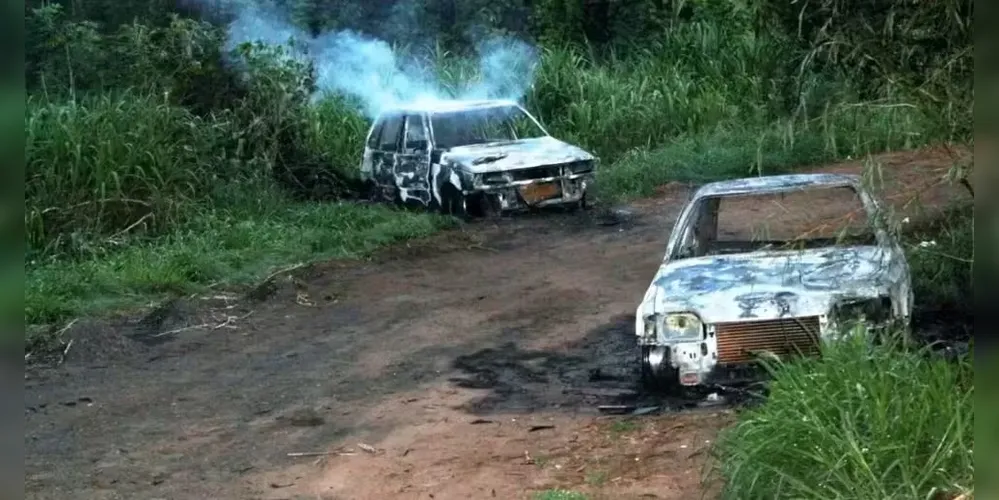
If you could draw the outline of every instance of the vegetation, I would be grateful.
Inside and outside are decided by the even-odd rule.
[[[346,96],[328,95],[314,103],[315,80],[308,64],[288,56],[287,47],[241,46],[227,53],[225,26],[197,18],[202,12],[170,11],[163,2],[151,1],[120,9],[100,3],[28,5],[25,228],[27,285],[25,319],[28,323],[56,321],[101,307],[132,304],[142,295],[176,292],[222,278],[219,270],[230,267],[240,276],[263,269],[281,255],[302,259],[326,257],[330,248],[372,248],[365,233],[343,232],[339,241],[318,246],[315,255],[304,254],[299,235],[311,232],[314,216],[376,218],[401,224],[392,234],[409,235],[414,223],[429,230],[440,222],[374,208],[316,206],[315,201],[349,198],[356,190],[358,156],[368,123]],[[577,11],[569,2],[546,0],[529,16],[515,3],[490,2],[487,9],[452,12],[447,1],[427,1],[428,9],[410,10],[400,1],[392,19],[425,27],[448,25],[449,15],[465,21],[433,38],[414,38],[412,30],[371,22],[385,12],[367,2],[334,14],[304,0],[283,5],[297,24],[313,34],[332,27],[356,26],[400,44],[399,52],[426,59],[444,81],[456,85],[472,76],[466,27],[479,26],[543,42],[537,74],[525,101],[553,133],[595,151],[604,161],[597,188],[606,200],[646,195],[657,185],[673,180],[701,181],[759,172],[777,172],[797,165],[965,137],[970,119],[970,58],[969,5],[948,1],[924,8],[838,9],[831,2],[803,12],[802,27],[790,22],[782,3],[700,2],[630,2],[611,13]],[[239,241],[245,225],[216,222],[237,220],[268,229],[274,245],[264,262],[241,250],[203,240]],[[137,252],[169,253],[180,244],[191,259],[161,271],[127,268]],[[863,19],[873,31],[888,32],[900,19],[910,31],[856,43],[851,20]],[[876,70],[858,72],[851,66],[908,46],[908,55],[886,58]],[[90,288],[77,276],[97,268],[105,284]],[[647,26],[637,32],[623,20],[641,16]],[[940,30],[913,42],[911,34],[931,26]],[[826,50],[837,43],[855,49],[851,53]],[[202,244],[220,248],[219,253],[195,251]],[[148,282],[140,286],[130,277],[143,275]],[[920,76],[906,70],[917,61]]]
[[[769,367],[773,376],[767,403],[741,414],[738,424],[724,432],[716,449],[726,498],[814,498],[819,499],[880,498],[949,498],[974,490],[973,444],[974,440],[974,371],[971,352],[948,359],[930,346],[907,349],[893,343],[871,347],[859,333],[855,341],[829,346],[822,359]],[[903,236],[913,276],[917,327],[926,327],[926,315],[942,316],[946,327],[937,340],[969,339],[973,313],[971,304],[972,206],[960,206],[931,224],[910,230]]]
[[[534,494],[534,500],[587,500],[586,496],[580,493],[572,491],[559,489],[551,489]]]
[[[767,403],[742,415],[738,424],[725,432],[719,445],[726,498],[752,499],[789,498],[840,499],[851,498],[933,498],[938,493],[962,494],[974,485],[973,442],[974,415],[973,398],[973,369],[969,358],[954,363],[922,351],[908,352],[891,345],[871,348],[862,339],[831,347],[822,360],[777,367]]]
[[[225,12],[207,12],[166,0],[61,2],[26,2],[25,225],[25,322],[51,323],[224,283],[245,282],[282,264],[339,256],[360,256],[385,243],[429,233],[450,223],[441,217],[349,203],[356,191],[358,155],[369,123],[347,95],[325,94],[315,101],[315,70],[282,47],[259,45],[226,46]],[[597,184],[602,199],[623,199],[650,194],[658,184],[783,171],[800,165],[942,141],[971,141],[972,69],[971,1],[918,2],[823,0],[812,2],[717,0],[625,0],[621,2],[440,0],[362,2],[339,2],[336,10],[317,0],[268,0],[309,35],[351,27],[396,44],[398,52],[426,60],[444,81],[456,85],[475,73],[471,50],[481,32],[510,34],[536,42],[542,48],[536,77],[524,100],[552,133],[598,153],[603,165]],[[970,363],[948,363],[915,352],[847,345],[810,364],[776,367],[770,402],[744,415],[718,448],[730,498],[925,498],[934,487],[954,491],[973,486]],[[909,247],[918,304],[968,310],[974,218],[967,208],[930,227],[915,228]],[[582,498],[573,492],[550,491],[538,498]],[[42,348],[47,338],[30,336],[25,349]]]

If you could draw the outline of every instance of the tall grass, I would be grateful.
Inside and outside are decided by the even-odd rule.
[[[827,344],[821,359],[771,366],[773,379],[769,398],[763,405],[742,413],[737,424],[725,432],[717,445],[718,470],[725,482],[724,497],[736,499],[773,498],[811,498],[822,499],[877,498],[882,499],[949,498],[974,489],[974,370],[971,354],[953,360],[932,352],[932,346],[912,351],[890,343],[871,347],[864,339],[865,331],[843,344]],[[969,341],[971,313],[974,207],[960,205],[914,228],[903,224],[900,236],[910,264],[915,300],[914,326],[919,340]],[[943,325],[934,324],[941,313],[954,313],[942,317]]]
[[[974,203],[965,203],[951,208],[941,216],[910,230],[905,239],[917,308],[928,313],[950,312],[973,318],[972,275],[972,264],[974,260]]]
[[[973,374],[970,358],[954,363],[923,352],[904,352],[891,345],[872,347],[861,337],[828,347],[822,359],[775,367],[768,403],[745,412],[735,426],[723,432],[717,450],[721,458],[719,471],[725,479],[724,498],[741,499],[805,498],[816,499],[848,499],[857,498],[900,499],[931,498],[935,492],[959,492],[974,485],[973,446],[974,437]]]
[[[80,239],[92,234],[112,234],[140,224],[157,231],[174,223],[194,201],[202,198],[239,166],[234,160],[225,157],[227,136],[231,133],[231,122],[196,117],[188,111],[152,96],[125,93],[71,101],[55,101],[29,96],[25,128],[26,183],[25,202],[25,221],[27,246],[45,253],[55,253],[70,246],[65,240]]]

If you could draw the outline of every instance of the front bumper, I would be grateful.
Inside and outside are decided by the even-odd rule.
[[[582,174],[570,174],[557,177],[547,177],[543,178],[513,181],[501,184],[480,184],[469,190],[464,191],[466,196],[479,194],[484,195],[489,203],[499,210],[505,211],[567,204],[579,202],[585,195],[587,188],[592,183],[594,176],[592,172]],[[557,188],[553,195],[540,199],[530,199],[523,194],[526,187],[554,184]]]
[[[906,318],[892,318],[888,320],[862,322],[865,328],[860,330],[845,329],[822,315],[745,322],[706,324],[703,337],[696,340],[664,342],[657,337],[639,337],[639,344],[656,352],[648,359],[661,360],[662,367],[652,367],[654,371],[676,377],[681,386],[721,385],[754,382],[766,377],[759,362],[764,360],[783,361],[795,357],[820,357],[822,345],[862,332],[873,340],[884,331],[905,322]],[[800,325],[797,330],[792,325]]]

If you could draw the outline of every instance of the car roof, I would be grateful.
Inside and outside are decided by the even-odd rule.
[[[694,197],[721,196],[727,196],[760,193],[769,193],[817,188],[851,187],[856,189],[860,187],[860,176],[853,174],[811,173],[809,174],[790,174],[752,177],[715,182],[703,185],[696,193]]]
[[[427,99],[425,100],[420,100],[385,109],[383,113],[425,112],[429,113],[438,112],[449,112],[474,109],[505,106],[517,106],[517,102],[510,100],[495,99],[483,100],[464,100],[458,99],[454,100],[444,99]]]

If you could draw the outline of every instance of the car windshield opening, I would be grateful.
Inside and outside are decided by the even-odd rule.
[[[680,251],[687,256],[698,256],[753,252],[763,250],[795,250],[839,246],[877,245],[876,232],[860,197],[853,188],[847,186],[778,192],[758,193],[711,197],[700,200],[690,226],[689,237]]]
[[[432,113],[431,120],[435,142],[438,148],[445,149],[461,146],[511,141],[519,139],[541,137],[546,135],[528,114],[517,106],[509,105],[507,106],[494,106],[453,111]]]

